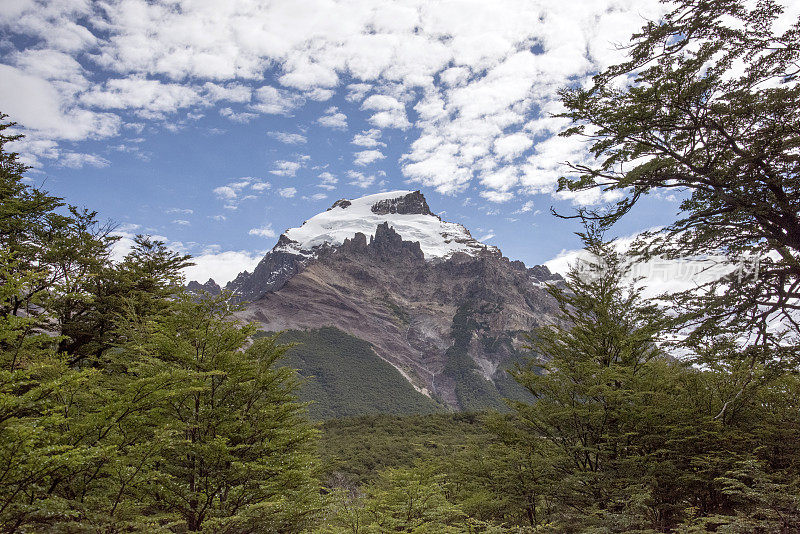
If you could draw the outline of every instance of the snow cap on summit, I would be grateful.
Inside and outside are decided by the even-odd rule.
[[[495,247],[488,246],[474,239],[466,228],[458,224],[443,221],[431,211],[422,193],[418,191],[400,190],[369,195],[355,199],[342,199],[335,202],[332,207],[304,222],[300,227],[288,229],[281,237],[273,251],[313,256],[315,248],[324,245],[338,246],[359,232],[369,236],[374,235],[378,225],[386,221],[406,241],[419,242],[426,259],[445,259],[457,252],[475,255],[484,250],[496,251]]]

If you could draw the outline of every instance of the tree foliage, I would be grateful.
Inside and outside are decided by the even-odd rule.
[[[0,123],[0,479],[0,529],[6,532],[161,531],[300,532],[316,514],[318,497],[313,454],[314,433],[306,419],[304,405],[296,400],[297,381],[292,371],[277,364],[285,349],[272,339],[251,340],[255,327],[237,323],[225,298],[194,301],[183,295],[181,272],[190,258],[171,251],[162,243],[138,235],[124,259],[112,261],[113,227],[99,224],[94,212],[79,209],[26,183],[17,154],[6,151],[6,144],[19,138],[5,133],[14,123]]]
[[[561,92],[567,111],[562,115],[573,123],[562,135],[586,136],[596,163],[571,165],[578,177],[561,179],[560,188],[575,191],[597,188],[625,194],[623,200],[605,210],[583,211],[580,216],[594,218],[610,225],[630,210],[640,197],[654,191],[675,191],[684,195],[680,217],[665,230],[645,235],[637,250],[644,257],[678,258],[708,254],[725,255],[732,264],[745,267],[708,284],[707,291],[682,294],[673,303],[686,313],[684,325],[693,333],[689,340],[722,330],[774,350],[773,359],[794,360],[799,331],[794,317],[800,308],[800,182],[797,175],[800,162],[800,22],[779,28],[776,22],[783,8],[772,0],[750,3],[737,0],[682,0],[661,20],[648,23],[627,48],[628,60],[596,75],[592,87],[567,89]]]

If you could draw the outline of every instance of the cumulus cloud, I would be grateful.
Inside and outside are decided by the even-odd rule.
[[[307,138],[303,135],[295,133],[291,133],[276,131],[269,131],[267,135],[285,144],[304,144],[307,142]]]
[[[59,158],[59,164],[65,167],[76,169],[88,166],[98,168],[106,167],[110,165],[110,161],[104,158],[94,154],[77,153],[73,152],[68,152],[66,153],[62,153]]]
[[[375,175],[366,175],[361,172],[351,170],[347,172],[348,179],[349,177],[351,181],[350,180],[349,184],[362,188],[366,188],[372,185],[375,181]]]
[[[100,86],[96,86],[81,96],[81,102],[89,106],[105,109],[133,109],[148,116],[164,113],[175,113],[178,109],[188,107],[200,102],[201,96],[196,88],[176,83],[164,83],[157,80],[147,79],[135,77],[110,79]]]
[[[303,103],[303,99],[301,96],[286,90],[280,89],[270,86],[263,86],[255,91],[255,102],[251,105],[251,109],[266,114],[288,115]]]
[[[3,104],[3,111],[28,130],[29,137],[36,141],[51,142],[55,140],[64,140],[77,141],[85,139],[101,139],[116,135],[120,129],[121,119],[115,114],[82,109],[74,100],[63,94],[57,85],[41,77],[29,74],[20,69],[7,65],[0,64],[0,79],[4,80],[0,85],[0,100]]]
[[[320,182],[317,187],[323,188],[329,190],[335,190],[338,180],[331,172],[325,171],[319,174]]]
[[[213,191],[215,195],[222,199],[232,199],[236,198],[237,194],[235,189],[229,186],[221,186],[214,189]]]
[[[249,103],[252,97],[252,88],[244,84],[238,83],[217,84],[217,83],[208,82],[203,85],[206,98],[212,101],[225,101],[239,103]]]
[[[219,110],[220,115],[234,122],[243,124],[247,123],[251,121],[258,116],[257,114],[248,112],[236,112],[229,107],[224,107]]]
[[[526,213],[532,211],[534,207],[534,201],[532,200],[528,200],[517,210],[516,210],[512,213],[517,214]]]
[[[278,191],[279,195],[285,198],[291,198],[295,196],[297,192],[296,188],[292,187],[284,187],[286,188],[282,188],[278,189]]]
[[[193,280],[203,283],[212,277],[219,285],[224,286],[242,272],[246,270],[251,272],[263,257],[266,251],[251,252],[247,251],[216,251],[210,250],[193,256],[192,261],[195,265],[186,268],[183,272],[187,280]]]
[[[492,202],[500,203],[505,202],[513,198],[513,194],[509,192],[493,191],[483,191],[479,194],[483,197]]]
[[[347,118],[345,114],[339,111],[336,106],[331,106],[325,112],[325,114],[317,119],[318,123],[323,126],[336,129],[347,129]]]
[[[668,259],[657,258],[633,263],[624,281],[642,289],[644,297],[655,299],[661,295],[694,289],[729,273],[737,267],[724,257],[703,256],[702,258]],[[563,250],[552,259],[543,264],[553,272],[565,275],[575,264],[594,260],[585,249],[574,249],[572,250]],[[636,239],[637,235],[621,237],[613,242],[618,252],[624,255]],[[650,228],[651,231],[658,228]]]
[[[274,163],[275,168],[269,172],[274,175],[290,177],[294,177],[299,169],[302,167],[301,163],[294,161],[279,160]]]
[[[212,191],[216,197],[226,203],[224,207],[228,209],[236,209],[239,202],[246,200],[257,198],[258,195],[271,188],[271,184],[261,179],[248,176],[236,179],[225,185],[216,187]],[[218,220],[223,220],[225,216],[219,216],[223,218]]]
[[[45,142],[115,136],[131,113],[148,120],[163,120],[182,109],[197,117],[213,104],[231,121],[248,122],[256,113],[290,116],[308,101],[328,101],[337,93],[368,114],[367,121],[376,129],[398,129],[415,133],[400,163],[405,179],[448,194],[462,191],[476,181],[487,190],[506,194],[514,186],[528,193],[552,194],[563,161],[585,158],[585,149],[566,139],[551,137],[560,125],[550,115],[558,109],[557,87],[583,79],[623,57],[614,44],[622,42],[647,19],[655,20],[668,8],[655,0],[612,0],[600,3],[589,0],[555,3],[546,0],[445,3],[413,0],[405,4],[386,0],[377,4],[326,2],[286,6],[281,2],[185,3],[177,10],[169,1],[129,0],[122,2],[10,2],[0,8],[0,23],[12,36],[20,35],[36,45],[6,54],[0,69],[0,101],[25,128],[40,133],[37,158],[58,157],[59,145],[47,147]],[[332,106],[316,121],[324,127],[347,129],[346,111]],[[369,150],[381,147],[378,135],[354,136],[353,143]],[[510,184],[499,184],[498,167],[514,166]],[[796,20],[800,7],[787,3],[786,20]],[[100,85],[87,82],[109,75]],[[495,177],[492,186],[483,179],[490,174]]]
[[[496,138],[494,142],[494,149],[496,154],[502,159],[507,160],[515,158],[519,156],[533,145],[533,141],[530,136],[523,133],[516,133],[501,137]]]
[[[374,162],[385,158],[386,157],[383,153],[378,150],[366,150],[354,153],[354,164],[361,166],[365,166]]]
[[[369,111],[377,111],[367,119],[373,125],[379,128],[398,128],[404,130],[411,126],[406,114],[405,105],[396,98],[388,95],[372,95],[362,102],[361,109]]]
[[[387,145],[380,141],[381,133],[380,129],[369,129],[355,135],[351,143],[355,145],[369,148],[384,147]]]
[[[276,237],[276,233],[273,229],[271,224],[268,223],[262,226],[250,229],[248,233],[250,235],[267,238],[272,238]]]

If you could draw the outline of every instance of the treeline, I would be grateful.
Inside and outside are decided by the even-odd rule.
[[[792,532],[800,529],[800,386],[796,370],[778,357],[781,347],[747,346],[722,333],[684,342],[680,361],[663,350],[659,339],[675,329],[675,319],[647,301],[630,284],[626,259],[591,230],[584,237],[592,259],[589,269],[573,269],[563,285],[550,288],[561,307],[563,323],[531,334],[531,359],[512,374],[536,399],[535,403],[510,402],[511,413],[366,417],[323,423],[321,443],[297,396],[298,378],[279,361],[286,348],[233,319],[235,309],[224,297],[197,299],[183,294],[180,271],[189,260],[142,236],[122,260],[111,261],[112,232],[87,213],[24,183],[25,168],[2,146],[14,137],[0,136],[2,261],[0,275],[0,529],[9,532],[585,532]]]
[[[542,329],[531,340],[537,355],[513,374],[537,399],[534,403],[511,403],[511,414],[494,414],[392,418],[380,416],[325,423],[322,446],[327,487],[337,488],[327,509],[325,532],[678,532],[787,533],[800,531],[800,380],[796,372],[781,371],[769,357],[752,366],[749,354],[718,338],[677,360],[662,351],[656,341],[672,321],[631,287],[623,259],[609,245],[589,240],[589,248],[595,255],[594,270],[572,270],[565,285],[551,290],[559,301],[566,326]]]
[[[324,454],[315,449],[318,437],[297,397],[297,377],[278,362],[284,348],[232,319],[235,309],[223,298],[195,301],[182,294],[180,271],[189,260],[142,236],[122,261],[111,261],[112,234],[94,216],[26,184],[17,155],[7,151],[9,122],[0,126],[0,529],[7,532],[325,532],[329,533],[426,532],[670,532],[787,533],[800,531],[800,155],[800,21],[772,31],[783,10],[774,1],[680,1],[659,23],[648,23],[629,45],[629,60],[597,74],[592,85],[562,90],[568,136],[588,137],[594,161],[572,165],[576,176],[559,181],[563,195],[592,195],[614,202],[607,210],[580,210],[590,268],[571,270],[564,285],[550,288],[561,307],[562,322],[531,334],[531,359],[511,373],[536,401],[509,403],[511,412],[461,419],[432,414],[422,421],[370,418],[325,424]],[[663,296],[656,307],[630,281],[626,258],[603,239],[604,231],[632,209],[645,194],[667,190],[681,199],[679,219],[665,229],[645,234],[629,253],[641,260],[724,255],[732,266],[755,258],[759,269],[739,269],[687,292]]]
[[[130,252],[120,261],[111,261],[111,248],[115,240],[109,227],[98,224],[95,213],[80,210],[26,184],[17,155],[4,147],[16,138],[5,133],[12,124],[0,124],[0,433],[0,529],[4,532],[298,532],[319,515],[320,493],[315,471],[314,431],[307,419],[304,405],[296,401],[297,379],[292,371],[275,364],[285,349],[270,338],[251,340],[256,328],[234,321],[232,306],[222,298],[194,301],[183,294],[180,272],[189,259],[167,250],[163,244],[139,236]]]

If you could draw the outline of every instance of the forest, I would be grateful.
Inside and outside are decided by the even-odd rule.
[[[4,532],[78,532],[563,533],[662,532],[787,533],[800,531],[800,378],[798,368],[800,289],[800,22],[778,36],[770,28],[780,9],[773,2],[683,1],[661,21],[649,23],[628,44],[629,61],[596,74],[591,85],[562,88],[561,96],[571,126],[561,134],[589,140],[594,161],[573,164],[559,185],[563,192],[599,191],[616,200],[600,209],[554,215],[581,224],[580,236],[591,259],[548,288],[560,308],[560,322],[529,333],[528,358],[508,372],[533,400],[506,400],[503,410],[474,413],[439,413],[419,400],[404,413],[332,418],[315,423],[299,396],[301,380],[284,357],[289,345],[236,319],[237,306],[225,295],[201,298],[185,292],[182,271],[192,260],[143,235],[122,259],[113,257],[114,226],[100,223],[96,212],[72,205],[33,184],[12,145],[18,138],[12,117],[0,116],[0,529]],[[735,266],[747,258],[759,258],[758,273],[735,269],[692,290],[649,300],[630,278],[631,263],[655,258],[676,259],[722,253]],[[645,234],[624,254],[607,236],[644,196],[672,190],[684,196],[674,224]],[[358,359],[359,341],[322,331],[311,342],[350,343]]]

